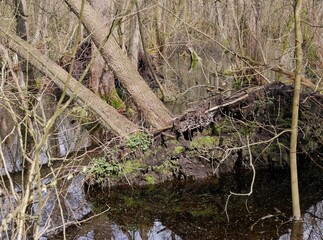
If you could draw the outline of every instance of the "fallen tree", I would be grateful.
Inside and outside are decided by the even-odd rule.
[[[53,61],[39,52],[39,51],[16,35],[0,25],[0,36],[4,37],[8,42],[6,45],[13,51],[26,60],[46,76],[48,76],[62,89],[66,88],[66,92],[69,96],[76,97],[83,105],[91,110],[94,114],[98,116],[101,123],[109,130],[115,134],[121,136],[126,136],[134,132],[138,131],[138,126],[119,113],[119,112],[96,95],[71,76],[61,67]]]
[[[262,86],[253,87],[241,90],[229,96],[221,96],[223,95],[216,96],[205,101],[196,107],[188,110],[174,119],[174,122],[172,127],[174,132],[181,134],[188,132],[196,131],[204,127],[208,126],[212,123],[217,122],[220,118],[229,114],[239,119],[244,119],[247,112],[259,111],[259,107],[267,107],[263,111],[264,115],[254,116],[255,119],[259,119],[259,122],[265,121],[264,117],[269,116],[270,113],[266,113],[269,101],[272,105],[279,104],[282,96],[289,101],[292,95],[293,87],[280,82],[275,82],[273,83]],[[311,93],[303,92],[301,96],[302,103],[301,108],[308,108],[308,104],[312,104],[310,105],[318,110],[313,114],[318,117],[323,117],[322,107],[323,101],[323,95],[315,92]],[[290,105],[284,104],[285,113],[291,113]],[[280,114],[276,112],[275,114]]]
[[[123,86],[129,93],[135,103],[142,113],[146,121],[153,127],[157,129],[165,127],[173,120],[169,110],[165,106],[156,96],[152,91],[125,54],[123,52],[113,37],[107,36],[106,32],[101,30],[105,28],[104,21],[101,21],[100,17],[86,1],[85,2],[74,0],[64,0],[69,7],[81,20],[84,25],[91,34],[92,39],[106,62],[114,72]]]
[[[227,172],[237,171],[241,169],[250,169],[249,158],[253,159],[253,165],[256,169],[273,167],[278,168],[287,167],[289,157],[290,125],[292,113],[291,104],[293,97],[293,86],[284,84],[279,81],[265,86],[251,88],[239,91],[229,96],[216,96],[205,101],[177,117],[171,125],[161,131],[156,131],[150,142],[146,139],[137,142],[138,146],[126,141],[123,147],[116,152],[111,152],[107,159],[117,161],[121,165],[120,169],[124,169],[116,179],[108,179],[113,184],[126,183],[139,184],[156,183],[176,179],[192,179],[203,178]],[[304,159],[313,160],[311,166],[322,168],[323,132],[321,125],[323,118],[323,95],[316,93],[308,93],[304,91],[301,95],[300,114],[300,126],[301,130],[298,142],[298,154]],[[312,161],[305,161],[301,164],[307,164]]]

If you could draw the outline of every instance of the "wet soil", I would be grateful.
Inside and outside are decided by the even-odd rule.
[[[129,139],[122,142],[117,142],[102,154],[108,162],[117,162],[120,166],[121,172],[115,176],[109,177],[107,185],[119,185],[124,184],[137,185],[156,184],[173,180],[195,180],[214,176],[219,177],[223,174],[231,172],[232,173],[253,168],[251,164],[257,169],[268,169],[272,168],[279,169],[288,167],[290,137],[291,111],[291,106],[293,95],[293,87],[279,82],[268,85],[242,90],[228,97],[224,96],[216,96],[205,101],[174,119],[173,124],[167,128],[140,136],[135,136],[134,140],[137,145],[133,146],[134,142],[129,143]],[[301,96],[299,128],[298,157],[306,161],[312,161],[316,159],[318,167],[323,165],[323,144],[321,122],[323,122],[323,98],[320,94],[303,92]]]

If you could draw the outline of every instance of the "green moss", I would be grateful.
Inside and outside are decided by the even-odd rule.
[[[180,145],[179,141],[175,140],[171,140],[167,141],[168,144],[172,146],[176,146]]]
[[[132,160],[130,160],[126,161],[123,165],[123,170],[125,174],[130,175],[135,175],[139,173],[140,171],[146,167],[140,160],[136,159]]]
[[[173,212],[176,213],[182,213],[183,211],[181,207],[179,206],[177,206],[173,208]]]
[[[74,106],[72,110],[72,114],[75,118],[76,119],[81,122],[84,123],[89,122],[90,120],[89,114],[84,107],[80,106]]]
[[[315,152],[318,148],[319,150],[319,145],[316,141],[312,140],[308,140],[308,142],[304,144],[304,148],[308,151],[306,152]]]
[[[215,137],[209,136],[202,136],[198,137],[195,137],[190,144],[190,148],[194,149],[212,149],[219,144],[219,139]]]
[[[218,122],[212,125],[211,124],[210,130],[208,134],[209,135],[221,135],[221,133],[226,131],[228,128],[228,126],[232,127],[232,122],[231,124],[228,120],[225,120]]]
[[[183,146],[175,146],[173,153],[173,155],[177,155],[181,153],[185,150]]]
[[[228,76],[232,76],[233,74],[233,70],[231,68],[227,68],[229,69],[225,69],[223,72],[223,75]]]
[[[131,117],[137,112],[135,110],[131,108],[127,108],[126,113],[125,113],[127,117]]]
[[[115,88],[110,91],[109,96],[107,100],[109,104],[115,108],[115,109],[124,111],[126,110],[126,106],[122,99],[120,98],[116,89],[117,88]]]
[[[146,180],[147,184],[154,184],[156,181],[155,177],[149,174],[148,173],[145,177],[145,182]]]
[[[163,175],[164,176],[170,176],[174,173],[172,172],[177,172],[179,170],[179,166],[177,165],[176,161],[170,160],[165,160],[162,164],[156,167],[155,166],[155,171]]]
[[[39,77],[38,76],[35,80],[35,85],[37,89],[41,89],[42,85],[43,79]]]
[[[253,130],[252,126],[246,125],[241,125],[239,129],[239,133],[238,131],[237,134],[240,134],[244,136],[250,136],[252,132],[252,128]]]
[[[124,198],[124,202],[127,207],[131,207],[134,206],[134,201],[133,197],[129,197],[125,196]]]
[[[199,57],[197,53],[193,48],[189,48],[191,56],[191,63],[190,70],[196,70],[197,68],[200,64],[202,60],[200,56]]]
[[[215,215],[214,209],[210,207],[209,208],[199,209],[195,209],[191,211],[191,213],[194,217],[211,216]]]

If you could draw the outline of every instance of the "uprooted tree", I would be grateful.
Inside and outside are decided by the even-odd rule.
[[[6,47],[0,50],[12,49],[24,62],[11,63],[9,54],[3,57],[7,62],[2,64],[2,75],[1,87],[0,110],[11,116],[6,120],[4,114],[0,116],[1,131],[0,146],[1,160],[9,151],[4,146],[9,143],[19,145],[24,155],[26,169],[20,168],[28,176],[21,197],[15,194],[13,201],[8,190],[6,196],[13,210],[1,227],[1,232],[12,220],[20,229],[12,234],[21,240],[27,231],[28,209],[35,185],[38,187],[36,203],[42,205],[42,189],[40,165],[43,157],[67,162],[78,155],[71,152],[73,148],[57,158],[48,141],[58,129],[55,120],[66,121],[72,132],[84,127],[76,124],[72,109],[77,103],[88,112],[92,112],[103,127],[116,136],[121,136],[120,148],[103,139],[99,149],[105,153],[105,160],[117,162],[123,171],[128,166],[125,183],[138,183],[135,179],[144,179],[187,178],[192,176],[192,169],[199,170],[199,176],[204,177],[239,168],[249,168],[248,161],[249,154],[255,157],[254,164],[260,167],[264,164],[278,166],[286,164],[290,128],[292,87],[279,83],[257,86],[279,79],[289,83],[296,81],[313,90],[320,89],[320,57],[322,53],[318,46],[321,40],[314,34],[310,37],[308,26],[317,27],[306,24],[309,63],[306,67],[306,74],[295,76],[292,66],[290,38],[293,19],[290,15],[290,9],[283,5],[279,13],[286,18],[286,25],[278,26],[275,21],[268,27],[266,17],[269,2],[263,1],[264,10],[254,1],[235,6],[231,0],[225,4],[221,1],[203,1],[203,8],[195,1],[180,1],[179,6],[172,1],[159,1],[150,6],[139,0],[136,9],[133,1],[110,1],[111,7],[116,9],[109,20],[104,21],[96,11],[100,10],[100,5],[91,7],[86,1],[63,0],[69,7],[66,14],[55,11],[58,5],[44,6],[44,1],[38,1],[40,11],[30,15],[22,8],[16,11],[18,23],[16,33],[12,32],[16,23],[0,24],[1,43]],[[140,54],[145,55],[146,60],[156,64],[153,75],[165,75],[164,84],[171,79],[178,85],[186,85],[183,78],[193,76],[199,66],[202,74],[179,92],[179,96],[189,96],[191,90],[205,88],[212,98],[205,99],[194,107],[173,118],[168,110],[138,72],[146,64],[137,59]],[[139,111],[141,119],[135,122],[108,104],[104,96],[99,96],[97,91],[92,92],[83,82],[84,76],[95,63],[95,59],[99,54],[105,60],[96,66],[107,64],[126,92],[126,97]],[[303,144],[299,144],[302,154],[307,156],[322,148],[322,131],[319,124],[322,119],[322,95],[304,92],[301,96],[300,114]],[[73,74],[76,50],[81,45],[83,38],[90,39],[95,45],[91,58],[83,67],[79,76]],[[47,105],[41,103],[43,96],[47,94],[47,86],[37,89],[40,80],[54,82],[63,93],[60,99],[51,98],[55,110],[50,113]],[[174,51],[183,66],[188,55],[191,62],[186,76],[178,76],[175,62],[169,62]],[[51,20],[56,18],[68,24],[55,24],[50,33],[46,16],[47,7],[54,7]],[[67,53],[73,45],[69,68],[63,68],[57,64],[59,58]],[[32,24],[34,39],[26,39],[28,15],[40,20]],[[55,184],[56,179],[70,177],[64,167],[57,171],[64,175],[54,175],[53,188],[58,196],[61,190]],[[28,80],[34,80],[31,73],[31,65],[36,75],[47,76],[33,82],[36,91],[29,91]],[[131,134],[142,130],[142,126],[149,132],[150,136]],[[221,51],[208,59],[212,64],[207,64],[207,51]],[[177,73],[168,78],[167,71],[162,71],[165,66]],[[41,228],[36,228],[33,233],[35,238],[41,235]],[[9,138],[16,133],[19,135],[18,144]],[[38,211],[36,225],[40,226],[42,214]],[[9,166],[3,166],[11,184]],[[134,64],[129,61],[126,51],[135,58]],[[306,5],[311,11],[315,11],[317,5]],[[53,148],[60,148],[65,142],[59,141]],[[202,16],[205,22],[199,22],[195,15]],[[280,42],[271,52],[272,42]],[[18,67],[23,74],[15,76]],[[227,93],[237,89],[241,90],[231,95]],[[68,40],[61,44],[64,33]],[[318,21],[313,13],[311,21]],[[69,29],[58,32],[69,24]],[[19,81],[28,83],[21,87]],[[15,1],[26,5],[26,1]],[[10,191],[15,192],[13,183]],[[142,31],[149,31],[143,37]],[[137,159],[144,159],[148,162],[141,162]],[[65,220],[62,212],[62,225]],[[129,40],[125,37],[136,36]],[[95,5],[99,1],[90,1]],[[214,26],[214,14],[217,20]],[[88,152],[87,146],[81,145]],[[141,45],[138,40],[141,34]],[[70,97],[66,102],[65,95]],[[310,112],[317,107],[318,111]],[[59,19],[68,16],[66,20]],[[200,83],[205,78],[206,82]]]

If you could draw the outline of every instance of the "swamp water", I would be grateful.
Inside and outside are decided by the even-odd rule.
[[[89,198],[93,205],[93,210],[99,214],[77,227],[71,227],[66,230],[67,239],[76,239],[80,240],[93,239],[137,240],[142,239],[156,240],[205,239],[307,239],[316,240],[323,239],[323,206],[322,171],[317,174],[301,173],[299,177],[301,204],[304,221],[298,226],[297,231],[290,220],[292,213],[292,204],[290,198],[290,187],[289,172],[278,170],[269,172],[258,170],[252,195],[250,197],[232,196],[228,199],[229,192],[248,193],[252,177],[251,173],[223,175],[220,180],[211,179],[181,183],[171,182],[156,186],[149,186],[138,188],[132,188],[128,186],[115,187],[108,190],[89,190]],[[227,202],[227,216],[224,210]],[[53,239],[62,239],[61,235]]]
[[[323,183],[322,172],[316,175],[302,173],[300,177],[300,193],[304,222],[297,226],[291,223],[292,207],[290,192],[290,177],[288,171],[275,171],[270,172],[258,171],[252,195],[248,197],[242,196],[232,196],[228,199],[230,191],[238,193],[248,193],[252,177],[250,173],[222,175],[220,180],[214,179],[185,183],[171,182],[156,186],[149,186],[138,188],[132,188],[128,186],[121,186],[103,190],[89,188],[87,192],[95,215],[76,226],[66,229],[66,238],[76,240],[104,239],[127,240],[158,240],[241,239],[277,239],[281,240],[296,239],[323,239],[323,191],[321,187]],[[174,85],[181,92],[176,95],[176,102],[168,102],[168,107],[175,115],[183,113],[188,107],[193,107],[202,100],[214,95],[219,94],[218,87],[223,88],[223,94],[230,95],[233,86],[233,78],[226,76],[217,76],[217,68],[222,68],[211,60],[203,59],[203,65],[198,66],[196,70],[190,70],[190,60],[178,58],[172,60],[170,65],[175,69],[166,69],[164,73],[165,79],[172,81],[170,88]],[[50,239],[63,239],[63,234]]]

